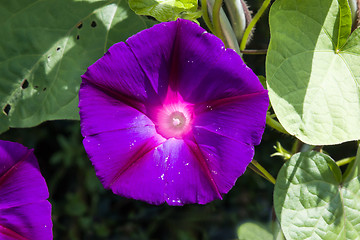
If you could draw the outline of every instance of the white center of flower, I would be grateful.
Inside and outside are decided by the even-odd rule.
[[[175,126],[179,126],[181,123],[180,119],[178,118],[173,118],[173,125]]]
[[[179,129],[183,128],[186,123],[186,118],[183,113],[179,111],[175,111],[169,115],[169,120],[170,128]]]
[[[165,108],[160,111],[157,117],[157,130],[163,137],[170,138],[170,137],[181,138],[191,130],[191,116],[188,110],[181,108],[177,109],[174,107],[170,108]]]

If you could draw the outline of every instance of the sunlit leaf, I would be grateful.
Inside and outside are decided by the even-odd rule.
[[[271,103],[280,122],[288,132],[307,144],[318,145],[335,144],[360,138],[360,29],[355,30],[349,38],[351,27],[351,15],[347,0],[278,0],[273,5],[270,12],[270,23],[271,39],[266,62],[267,82]]]
[[[269,227],[267,227],[263,224],[256,222],[248,222],[241,224],[238,229],[238,239],[241,240],[272,240],[273,236],[269,229]]]
[[[201,11],[198,11],[198,1],[196,0],[136,0],[129,0],[129,5],[137,14],[142,15],[146,15],[151,16],[155,18],[159,21],[163,22],[175,20],[178,18],[182,18],[190,20],[195,20],[201,16]]]
[[[78,119],[78,92],[81,80],[80,76],[85,72],[87,67],[98,59],[114,43],[125,40],[130,36],[153,24],[132,12],[125,0],[110,1],[90,0],[81,1],[75,0],[53,0],[41,1],[14,0],[0,2],[0,27],[1,31],[0,46],[0,109],[0,133],[10,127],[27,127],[34,126],[46,120],[63,119]]]
[[[294,155],[282,168],[277,178],[274,195],[274,204],[276,213],[286,238],[295,240],[300,239],[360,239],[360,177],[359,173],[360,157],[359,153],[351,172],[343,182],[341,179],[341,172],[337,165],[330,157],[324,154],[316,152],[305,152]]]

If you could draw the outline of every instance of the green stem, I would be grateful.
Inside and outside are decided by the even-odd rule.
[[[207,2],[206,0],[201,0],[201,6],[202,10],[203,18],[207,26],[211,32],[214,32],[212,23],[210,19],[208,11]]]
[[[220,21],[220,11],[223,1],[224,0],[215,0],[215,2],[213,8],[213,13],[212,15],[214,31],[213,31],[216,36],[219,37],[225,44],[225,39],[223,34],[222,31]],[[227,46],[226,46],[224,47],[229,47]]]
[[[244,35],[241,41],[240,47],[240,51],[242,51],[245,49],[247,41],[251,32],[251,31],[254,27],[258,21],[264,13],[267,8],[270,4],[271,1],[269,0],[265,0],[262,5],[261,7],[256,14],[249,24],[245,30]]]
[[[347,157],[349,158],[345,158],[338,161],[336,161],[336,163],[339,167],[350,163],[357,158],[355,157]]]
[[[271,115],[267,115],[266,118],[266,124],[276,130],[280,132],[285,134],[290,135],[283,127],[279,122],[274,119],[269,116]]]
[[[242,54],[253,55],[266,55],[267,53],[267,49],[255,50],[251,49],[253,50],[242,50],[241,52]]]
[[[248,166],[248,168],[249,168],[257,174],[265,179],[269,181],[266,177],[266,176],[261,173],[257,168],[250,163]]]
[[[255,160],[253,159],[249,166],[253,171],[269,181],[270,182],[274,184],[275,184],[276,181],[274,177],[264,168]]]
[[[355,169],[353,168],[357,166],[354,165],[359,163],[355,162],[360,160],[357,159],[356,161],[351,161],[346,168],[345,172],[344,173],[342,178],[344,183],[345,180],[346,182],[346,180],[350,174],[352,174]],[[357,144],[357,153],[355,159],[360,157],[360,141],[358,141]]]

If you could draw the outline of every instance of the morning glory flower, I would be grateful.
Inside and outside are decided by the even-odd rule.
[[[49,196],[46,183],[40,172],[37,160],[31,150],[18,143],[9,142],[0,140],[0,239],[9,240],[48,240],[53,238],[52,233],[51,208],[51,204],[46,200]]]
[[[79,103],[82,133],[84,137],[83,143],[96,172],[104,187],[121,196],[142,200],[154,204],[160,204],[166,202],[170,205],[182,205],[188,203],[196,203],[205,204],[215,199],[219,199],[233,187],[237,178],[244,173],[254,154],[254,146],[260,143],[265,126],[265,121],[268,104],[268,95],[253,72],[243,62],[238,54],[230,49],[225,49],[221,40],[188,20],[179,19],[176,21],[158,24],[131,37],[127,41],[114,44],[104,56],[88,68],[83,76],[79,96]]]

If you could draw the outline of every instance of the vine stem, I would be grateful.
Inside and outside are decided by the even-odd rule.
[[[267,113],[266,118],[266,124],[276,130],[280,132],[285,134],[290,135],[279,122],[274,119],[269,115]]]
[[[240,51],[242,51],[245,49],[247,41],[252,30],[258,21],[264,13],[267,8],[270,4],[271,0],[265,0],[260,8],[245,30],[243,37],[240,44]]]
[[[215,0],[213,8],[213,12],[212,16],[213,20],[213,29],[214,34],[220,38],[225,44],[226,42],[221,28],[220,17],[220,11],[223,1],[224,0]],[[226,47],[228,47],[227,45]]]
[[[251,49],[249,50],[242,50],[241,52],[242,54],[255,55],[266,55],[267,53],[267,49],[258,49],[260,50],[255,49]]]
[[[349,158],[345,158],[338,161],[336,161],[336,163],[339,167],[350,163],[357,158],[355,157],[347,157]]]
[[[207,4],[207,0],[201,0],[201,6],[202,10],[203,18],[207,26],[211,32],[214,32],[213,26],[209,16]]]
[[[276,183],[276,181],[274,177],[264,168],[255,160],[253,159],[249,165],[249,168],[253,170],[256,173],[270,182],[274,184]]]

